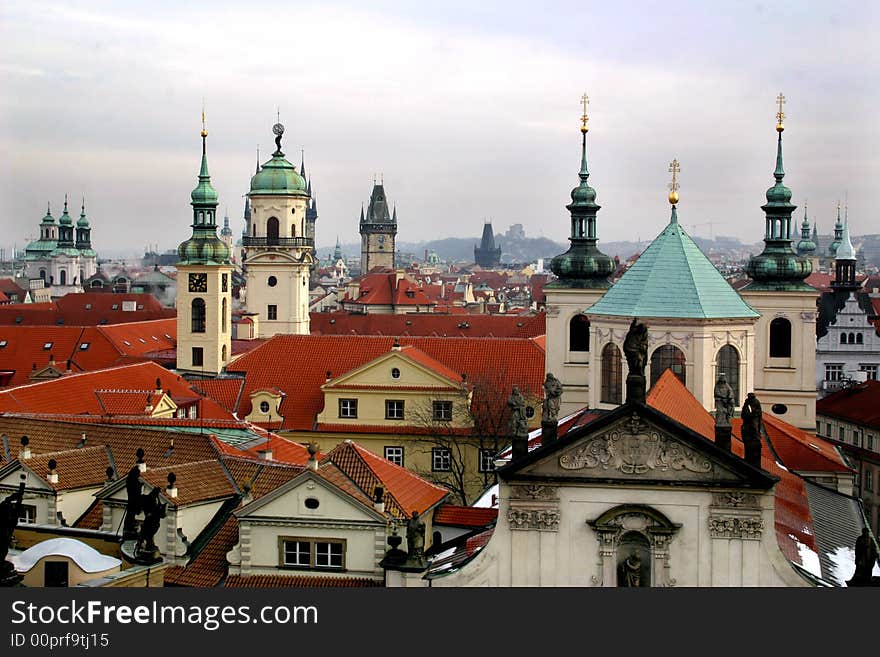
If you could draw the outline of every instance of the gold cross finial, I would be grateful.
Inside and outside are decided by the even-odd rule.
[[[783,121],[785,117],[782,107],[786,100],[783,94],[780,92],[777,97],[778,108],[777,117],[777,126],[776,128],[778,132],[782,132],[784,130],[784,126]]]
[[[588,122],[587,110],[587,106],[589,103],[589,99],[588,94],[584,93],[581,99],[583,110],[581,121],[581,132],[585,134],[588,130],[587,122]]]
[[[674,205],[678,202],[679,198],[677,191],[679,187],[677,180],[677,175],[680,171],[680,167],[677,159],[674,159],[669,165],[668,171],[672,174],[672,180],[669,184],[670,192],[668,198],[669,202]]]
[[[206,129],[205,106],[204,96],[203,98],[202,109],[201,117],[202,125],[201,135],[203,138],[207,136],[208,133]]]

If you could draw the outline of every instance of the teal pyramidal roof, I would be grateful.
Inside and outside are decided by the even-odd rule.
[[[628,317],[689,318],[706,319],[729,318],[752,318],[760,315],[741,298],[678,223],[676,210],[673,206],[671,221],[635,262],[601,299],[587,309],[586,313]]]

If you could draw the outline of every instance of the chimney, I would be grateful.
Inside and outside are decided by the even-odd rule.
[[[161,379],[157,377],[155,381],[155,390],[156,394],[161,395],[163,394],[163,391],[161,383]]]
[[[392,346],[392,350],[396,351],[400,351],[401,350],[401,346],[397,337],[395,337],[394,342]]]
[[[167,477],[168,484],[166,488],[166,493],[169,498],[177,498],[178,494],[178,490],[176,486],[176,476],[174,472],[170,472]]]
[[[66,362],[66,369],[65,373],[67,374],[71,374],[72,373],[71,362],[72,362],[69,358]]]
[[[109,483],[113,482],[115,479],[115,472],[113,466],[108,466],[105,471],[106,478],[106,482]]]
[[[252,483],[248,482],[242,485],[242,497],[241,502],[242,506],[246,505],[252,501],[253,501],[253,496],[251,493],[251,484]]]
[[[81,448],[85,447],[87,440],[87,436],[85,432],[82,432],[80,441],[77,445],[77,448]]]
[[[318,467],[318,463],[315,456],[318,451],[318,447],[316,443],[310,442],[307,447],[307,450],[309,454],[309,458],[307,464],[307,466],[310,470],[317,471]]]
[[[57,472],[56,473],[57,461],[54,459],[50,459],[48,462],[48,467],[49,469],[47,477],[47,481],[52,484],[58,484],[59,479]]]
[[[55,363],[54,354],[50,353],[49,357],[49,361],[48,365],[54,367],[55,365]]]
[[[273,450],[270,448],[265,448],[267,449],[258,450],[258,455],[259,459],[263,460],[272,461],[273,459]]]
[[[384,513],[385,509],[384,496],[384,488],[380,486],[376,486],[374,489],[373,499],[374,505],[375,510],[380,513]]]
[[[31,451],[29,447],[29,439],[27,435],[21,437],[21,447],[19,453],[19,460],[26,460],[31,458]]]
[[[141,474],[147,470],[147,465],[144,460],[145,454],[144,450],[142,448],[138,448],[136,452],[136,456],[137,460],[136,464]]]

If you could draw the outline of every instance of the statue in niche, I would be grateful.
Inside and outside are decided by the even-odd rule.
[[[627,362],[630,375],[644,376],[645,369],[647,361],[648,341],[648,335],[647,326],[643,323],[639,322],[637,318],[633,318],[628,332],[624,340],[623,349]]]
[[[642,563],[637,551],[634,547],[629,555],[620,563],[618,577],[619,585],[625,587],[641,587],[641,575]]]
[[[543,386],[544,390],[544,400],[542,410],[542,422],[553,423],[557,421],[560,408],[561,398],[563,391],[563,387],[560,381],[551,373],[547,373]]]
[[[715,385],[714,391],[714,395],[716,406],[716,411],[715,420],[716,426],[727,427],[731,426],[731,420],[735,411],[735,401],[733,391],[726,379],[725,373],[721,371]]]
[[[651,587],[651,582],[650,570],[651,566],[651,549],[650,544],[643,534],[639,532],[629,531],[622,536],[617,549],[618,560],[617,569],[617,586],[622,587]]]

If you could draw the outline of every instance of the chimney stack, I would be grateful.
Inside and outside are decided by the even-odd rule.
[[[376,486],[374,489],[374,493],[373,497],[374,505],[375,510],[380,513],[384,513],[385,509],[384,496],[384,488],[381,486]]]
[[[85,432],[82,432],[80,442],[78,443],[77,448],[81,448],[85,447],[87,440],[87,436]]]
[[[178,490],[176,486],[176,476],[174,472],[170,472],[167,477],[168,485],[166,488],[166,493],[170,499],[177,498],[178,494]]]
[[[273,450],[270,448],[265,448],[267,449],[258,450],[258,455],[259,459],[269,461],[273,460]]]
[[[57,472],[56,473],[57,461],[54,459],[50,459],[48,462],[48,467],[49,469],[47,477],[48,482],[52,484],[58,484],[59,478]]]
[[[307,466],[310,470],[317,471],[318,467],[318,463],[315,456],[318,451],[317,443],[311,442],[307,445],[307,450],[309,454],[309,458],[307,464]]]
[[[106,478],[106,482],[109,483],[113,482],[115,479],[115,472],[113,466],[108,466],[105,471]]]
[[[147,465],[144,460],[145,454],[144,450],[142,448],[138,448],[136,452],[136,456],[137,460],[136,464],[141,474],[147,470]]]
[[[29,447],[29,437],[25,435],[21,437],[21,448],[19,452],[19,460],[26,460],[31,458],[31,451]]]

